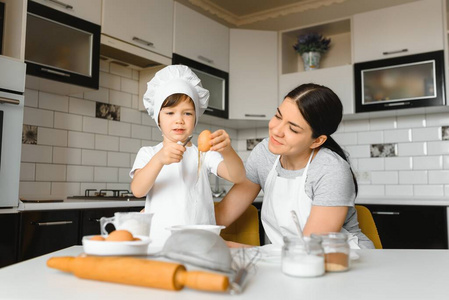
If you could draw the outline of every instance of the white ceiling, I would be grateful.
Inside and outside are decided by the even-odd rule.
[[[282,30],[296,27],[300,27],[309,24],[320,23],[329,20],[348,17],[355,13],[411,2],[417,0],[175,0],[231,28],[239,28],[269,30]]]

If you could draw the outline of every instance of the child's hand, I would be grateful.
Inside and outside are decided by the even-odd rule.
[[[211,151],[226,152],[232,149],[230,137],[226,131],[222,129],[220,129],[212,133],[211,138],[212,146],[210,149]]]
[[[170,141],[165,141],[163,142],[163,146],[162,148],[156,155],[159,161],[164,165],[168,165],[173,163],[177,163],[181,161],[183,157],[183,155],[186,150],[186,148],[180,144],[175,143]]]

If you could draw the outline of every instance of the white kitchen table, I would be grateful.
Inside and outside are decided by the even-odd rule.
[[[170,291],[80,279],[71,274],[46,267],[47,259],[54,256],[75,256],[83,252],[82,246],[75,246],[0,269],[0,299],[43,299],[47,300],[58,299],[68,300],[75,299],[117,299],[121,300],[130,299],[229,299],[233,297],[240,299],[268,299],[272,300],[283,299],[327,299],[332,300],[365,299],[409,299],[449,299],[449,250],[359,250],[359,259],[353,261],[350,271],[340,273],[326,273],[323,277],[311,278],[296,278],[287,276],[282,273],[279,265],[259,261],[257,274],[249,281],[242,295],[234,296],[223,294],[197,291],[186,288],[180,291]]]

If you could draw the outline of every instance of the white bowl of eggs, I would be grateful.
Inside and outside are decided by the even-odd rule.
[[[220,234],[221,230],[225,228],[225,226],[219,225],[218,225],[198,224],[200,225],[177,225],[166,228],[169,230],[173,233],[174,232],[182,230],[204,230],[212,232],[218,235]]]
[[[145,236],[133,236],[129,231],[123,230],[116,230],[107,235],[96,235],[84,236],[82,240],[83,247],[86,254],[91,255],[109,256],[116,255],[146,255],[148,251],[148,246],[150,242],[149,238]]]

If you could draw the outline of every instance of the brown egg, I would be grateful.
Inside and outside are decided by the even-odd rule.
[[[137,241],[141,241],[141,239],[136,237],[132,240]]]
[[[102,236],[98,235],[96,236],[94,236],[90,238],[90,240],[95,241],[103,241],[105,240]]]
[[[133,236],[129,231],[125,230],[116,230],[112,232],[105,238],[105,241],[133,241]]]
[[[211,146],[210,142],[211,140],[211,132],[208,130],[203,130],[198,137],[198,150],[202,152],[206,152],[210,150]]]

